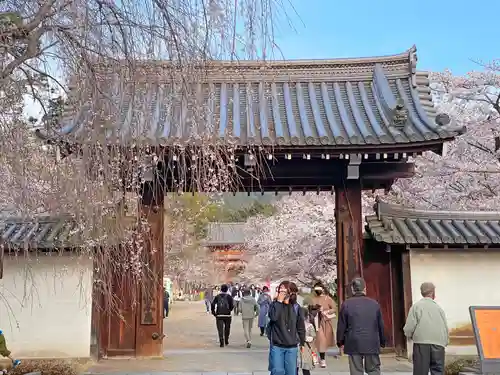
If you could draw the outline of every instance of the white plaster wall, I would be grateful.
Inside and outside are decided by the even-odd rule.
[[[485,249],[480,251],[471,250],[467,251],[449,249],[451,250],[433,251],[427,250],[410,252],[410,262],[413,303],[421,299],[420,286],[422,282],[430,281],[436,285],[436,302],[440,304],[446,314],[450,330],[471,323],[468,307],[473,305],[500,306],[500,283],[499,279],[500,265],[500,252]],[[447,353],[461,355],[477,355],[476,345],[450,345],[447,349]]]
[[[22,256],[14,257],[5,255],[3,278],[0,282],[0,328],[4,333],[9,348],[17,358],[39,358],[90,357],[90,349],[92,270],[92,259],[70,256],[37,254],[29,257]]]

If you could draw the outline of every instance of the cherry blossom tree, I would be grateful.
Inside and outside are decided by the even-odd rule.
[[[139,279],[147,272],[148,258],[156,249],[146,246],[149,228],[145,223],[144,211],[137,207],[141,187],[162,155],[148,155],[148,149],[139,147],[125,152],[121,146],[112,147],[101,137],[103,126],[114,120],[118,109],[111,104],[109,79],[112,75],[119,87],[126,87],[140,95],[144,85],[140,78],[157,76],[148,70],[164,60],[164,67],[173,67],[172,74],[156,71],[159,81],[171,80],[178,96],[182,98],[191,85],[177,84],[195,78],[193,71],[200,73],[215,59],[262,58],[271,56],[274,47],[273,30],[278,19],[276,12],[281,5],[274,0],[175,0],[5,0],[0,2],[0,208],[4,214],[16,214],[33,220],[40,212],[47,215],[70,214],[77,221],[81,237],[86,239],[80,248],[81,256],[95,256],[100,264],[98,282],[105,294],[110,292],[113,272],[131,271]],[[217,147],[207,137],[192,169],[182,169],[200,190],[216,192],[226,189],[233,184],[226,160],[231,152]],[[81,108],[86,108],[90,142],[71,143],[56,132]],[[196,108],[185,121],[195,124],[207,108]],[[64,109],[51,116],[50,103],[61,97]],[[141,134],[141,121],[134,121],[130,133]],[[136,113],[140,102],[132,100],[129,107]],[[46,143],[34,136],[35,127],[45,138]],[[124,241],[126,246],[117,246]]]
[[[204,233],[204,228],[206,221],[216,214],[221,203],[218,199],[199,194],[193,195],[185,194],[180,196],[174,195],[167,196],[165,208],[165,234],[164,273],[178,282],[200,282],[209,277],[213,268],[213,263],[210,255],[201,243]]]
[[[485,65],[482,71],[469,73],[465,76],[455,76],[449,71],[431,75],[433,92],[440,112],[448,113],[457,124],[467,127],[466,133],[447,145],[443,156],[428,152],[416,159],[416,177],[399,180],[393,187],[387,199],[409,206],[439,209],[462,209],[491,210],[500,208],[500,137],[500,66],[496,60],[492,63]]]
[[[303,195],[295,194],[283,198],[276,203],[276,214],[266,217],[258,216],[247,221],[246,246],[249,252],[249,260],[244,272],[245,278],[262,280],[271,279],[275,280],[286,277],[295,279],[303,284],[311,284],[315,279],[331,284],[336,278],[336,263],[335,250],[336,244],[335,221],[335,197],[329,193],[319,194],[312,193]],[[374,194],[366,192],[363,197],[363,214],[373,212]]]

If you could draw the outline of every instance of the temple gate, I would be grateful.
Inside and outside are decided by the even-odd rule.
[[[338,294],[340,304],[349,294],[349,281],[357,275],[363,275],[363,226],[361,212],[361,193],[363,189],[388,189],[396,179],[413,176],[414,168],[409,158],[425,151],[442,152],[443,144],[465,131],[452,125],[448,116],[437,114],[433,104],[427,74],[416,72],[416,48],[391,56],[326,60],[212,62],[200,69],[204,74],[193,74],[191,97],[178,98],[171,112],[172,100],[165,95],[171,88],[170,75],[176,71],[167,63],[142,62],[145,72],[137,77],[134,88],[141,87],[139,98],[127,89],[110,90],[116,72],[112,66],[102,67],[103,91],[108,92],[113,101],[120,103],[119,112],[106,126],[104,142],[122,147],[148,147],[156,159],[152,178],[142,185],[142,209],[151,225],[153,241],[158,251],[151,257],[150,264],[156,276],[148,286],[158,292],[151,299],[141,298],[138,304],[128,308],[128,328],[115,328],[112,317],[101,326],[101,350],[103,355],[128,354],[140,356],[157,356],[162,354],[161,334],[163,329],[161,313],[163,265],[163,196],[168,191],[203,191],[206,185],[188,174],[180,176],[179,170],[192,170],[200,153],[200,139],[211,132],[214,147],[226,148],[229,170],[237,182],[231,190],[237,191],[280,192],[330,191],[335,194],[336,213],[338,276]],[[85,116],[85,108],[81,107],[57,135],[39,134],[45,138],[73,144],[83,143],[91,130]],[[187,120],[197,105],[208,108],[197,125]],[[129,340],[123,341],[123,330],[128,330]],[[378,276],[371,273],[367,281]],[[131,100],[136,104],[132,114]]]

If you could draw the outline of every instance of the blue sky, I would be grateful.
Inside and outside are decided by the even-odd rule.
[[[329,58],[336,57],[356,57],[393,54],[408,50],[414,43],[417,47],[418,69],[440,71],[449,68],[456,74],[463,74],[470,70],[481,68],[473,61],[487,61],[500,57],[500,53],[497,53],[498,37],[495,25],[500,13],[500,0],[478,0],[474,2],[463,0],[416,1],[388,0],[288,0],[295,8],[298,15],[288,14],[296,31],[292,31],[282,20],[276,41],[287,59]]]

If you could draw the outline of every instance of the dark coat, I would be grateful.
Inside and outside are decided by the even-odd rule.
[[[342,304],[338,318],[337,329],[337,344],[339,347],[344,346],[344,352],[349,355],[358,354],[380,354],[380,347],[385,347],[384,325],[380,308],[378,302],[361,294],[356,294],[348,299]]]
[[[211,304],[211,311],[214,316],[219,317],[231,317],[231,312],[234,307],[234,302],[232,297],[228,294],[224,292],[221,292],[214,298]]]
[[[273,301],[270,306],[268,313],[269,319],[268,336],[272,345],[284,348],[290,348],[305,345],[305,326],[304,317],[298,304],[295,305],[282,303],[283,302]]]

